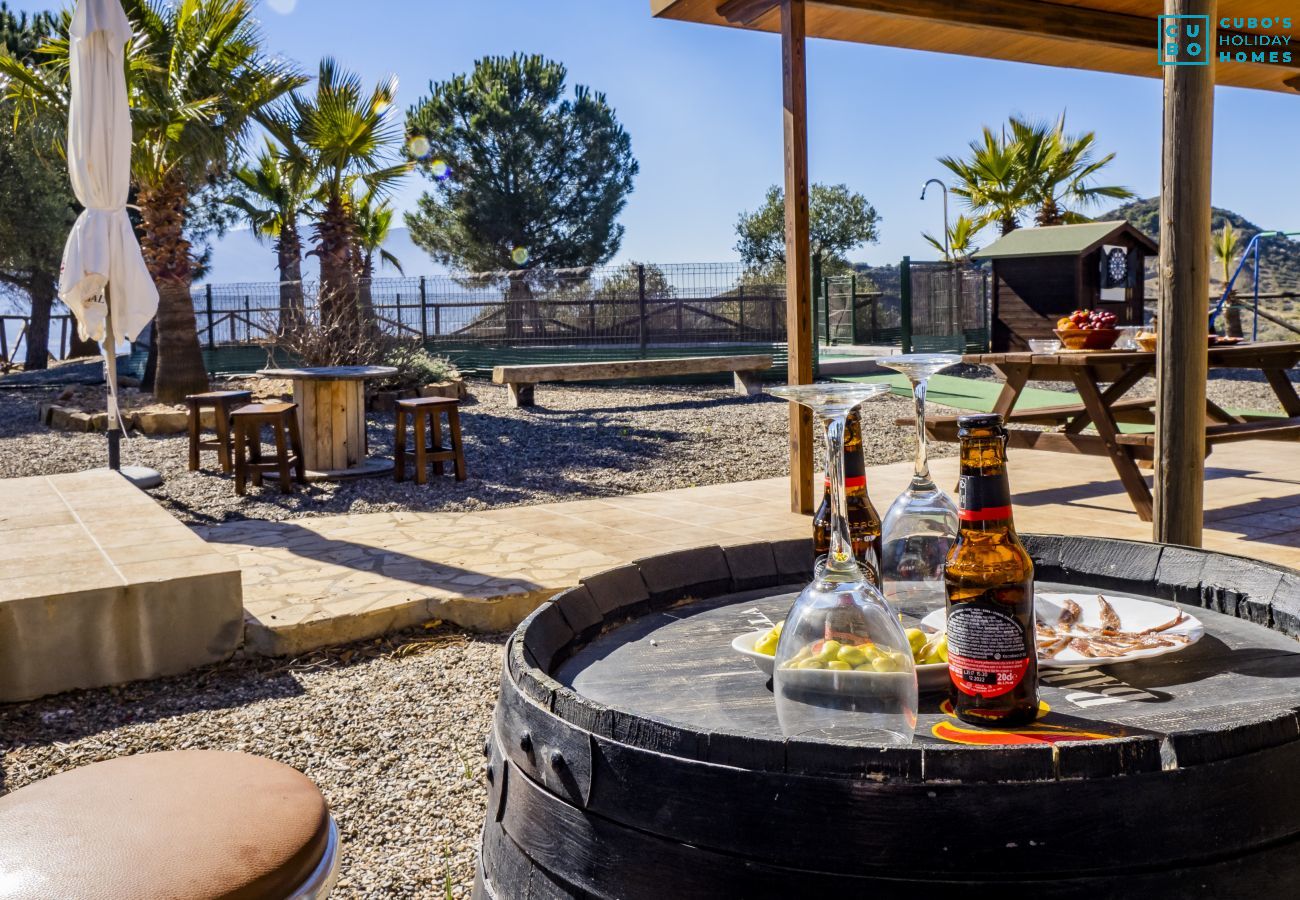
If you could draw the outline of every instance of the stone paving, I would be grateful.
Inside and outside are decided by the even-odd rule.
[[[650,555],[695,546],[805,536],[810,520],[789,512],[787,480],[774,479],[573,502],[462,513],[379,513],[277,522],[248,521],[196,528],[200,535],[237,561],[243,572],[247,652],[293,655],[318,646],[365,638],[439,617],[480,631],[510,628],[544,599],[592,573]],[[1295,446],[1281,443],[1246,442],[1210,457],[1207,481],[1205,547],[1300,568],[1300,474],[1295,473]],[[1137,519],[1107,459],[1023,450],[1012,454],[1011,471],[1017,525],[1023,531],[1151,539],[1150,526]],[[909,462],[871,468],[870,491],[881,513],[911,477]],[[956,458],[935,461],[935,480],[948,487],[956,482]]]

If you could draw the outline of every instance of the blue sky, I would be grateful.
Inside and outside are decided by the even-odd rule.
[[[756,207],[767,187],[782,178],[781,94],[779,40],[776,36],[652,19],[646,0],[266,0],[259,8],[270,47],[311,69],[328,53],[372,81],[389,72],[398,74],[403,109],[427,91],[429,83],[469,69],[480,55],[537,52],[566,63],[570,79],[606,93],[630,135],[642,170],[623,217],[627,235],[617,258],[675,262],[734,260],[734,224],[739,210]],[[939,197],[918,200],[922,181],[945,174],[934,158],[961,151],[983,124],[1000,124],[1010,112],[1050,118],[1065,109],[1072,128],[1096,130],[1101,147],[1118,153],[1109,177],[1147,197],[1159,191],[1161,93],[1159,81],[816,40],[809,44],[810,161],[812,180],[846,184],[867,196],[882,216],[881,239],[854,256],[875,263],[928,254],[919,232],[941,230]],[[1299,228],[1300,97],[1220,87],[1216,107],[1214,204],[1234,209],[1262,226]],[[425,184],[415,175],[397,197],[399,207],[410,208]],[[50,8],[53,4],[19,0],[18,9]]]

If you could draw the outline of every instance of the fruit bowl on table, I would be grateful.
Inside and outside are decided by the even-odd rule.
[[[774,656],[762,653],[754,649],[758,641],[767,633],[769,629],[760,629],[737,636],[731,643],[733,650],[749,658],[761,672],[770,677],[774,674]],[[915,665],[919,691],[945,690],[949,683],[947,663],[919,664]]]
[[[1122,332],[1117,328],[1109,329],[1055,329],[1054,331],[1065,350],[1107,350],[1112,348]]]

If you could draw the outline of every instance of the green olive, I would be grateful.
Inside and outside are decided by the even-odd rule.
[[[799,668],[804,669],[824,669],[827,667],[827,663],[820,659],[809,659],[799,663]]]
[[[827,640],[823,642],[819,657],[824,661],[828,662],[837,658],[839,652],[842,646],[840,642],[833,640]]]
[[[893,672],[898,670],[898,665],[893,659],[886,656],[880,656],[871,663],[876,672]]]
[[[843,646],[838,653],[838,659],[853,666],[859,665],[866,661],[867,657],[865,653],[860,647],[852,646]]]
[[[853,667],[847,662],[839,660],[834,660],[826,664],[827,669],[841,671],[851,670]]]

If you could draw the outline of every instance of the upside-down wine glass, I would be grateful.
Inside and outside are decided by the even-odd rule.
[[[843,445],[846,416],[859,403],[888,392],[887,385],[843,383],[770,388],[772,394],[810,407],[825,428],[826,469],[831,491],[830,552],[811,583],[804,588],[787,615],[774,660],[773,687],[780,726],[787,737],[829,738],[871,745],[905,745],[911,743],[916,725],[917,683],[911,649],[897,615],[883,595],[868,579],[855,559],[846,522]]]
[[[891,505],[882,522],[882,581],[887,597],[896,604],[933,609],[942,607],[945,602],[943,567],[949,550],[957,535],[958,511],[951,497],[935,484],[929,472],[925,412],[926,391],[931,376],[961,361],[956,354],[905,354],[877,359],[877,364],[901,372],[911,382],[916,412],[916,445],[914,474],[908,486]]]

